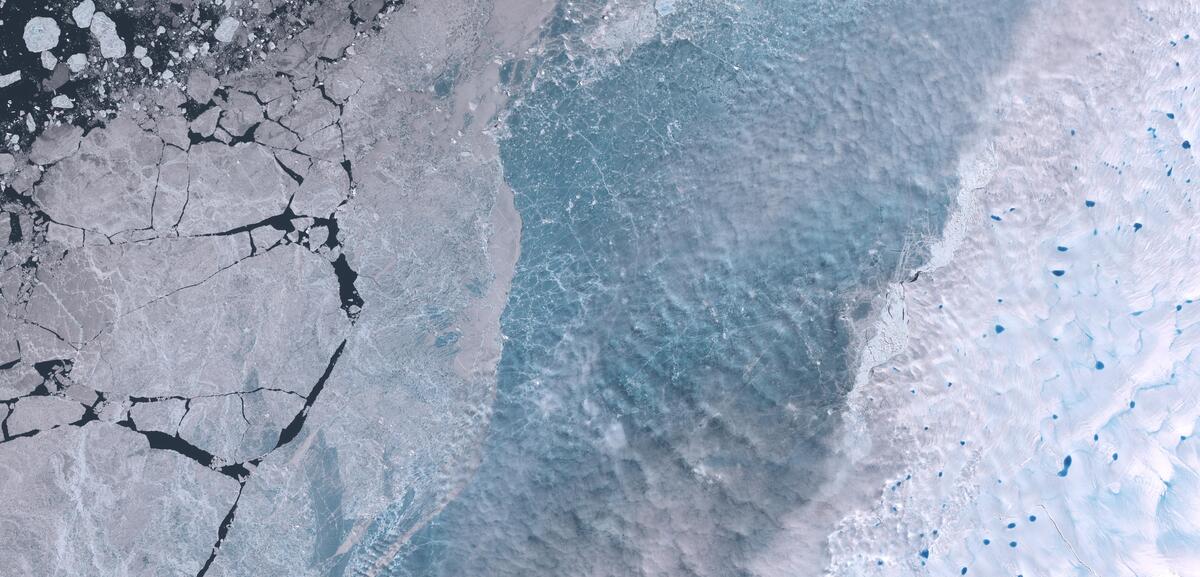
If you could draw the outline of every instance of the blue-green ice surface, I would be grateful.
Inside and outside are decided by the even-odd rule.
[[[506,336],[495,411],[478,473],[459,497],[413,538],[389,574],[443,576],[526,575],[741,575],[778,534],[781,518],[805,504],[824,479],[828,439],[852,380],[851,319],[864,320],[870,296],[921,253],[916,240],[938,232],[957,188],[956,161],[982,113],[984,82],[1004,64],[1019,1],[846,3],[821,1],[661,2],[656,34],[610,59],[582,42],[594,29],[602,6],[586,1],[560,6],[546,38],[546,57],[505,66],[506,79],[517,93],[500,154],[524,224],[521,257],[502,325]]]

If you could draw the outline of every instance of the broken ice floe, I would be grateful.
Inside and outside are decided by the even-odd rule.
[[[54,19],[46,17],[35,17],[28,21],[24,29],[23,37],[27,50],[37,53],[52,49],[58,45],[61,30]]]
[[[106,58],[120,58],[126,55],[127,48],[126,44],[119,34],[114,21],[102,12],[97,12],[91,19],[90,30],[100,44],[101,55]]]

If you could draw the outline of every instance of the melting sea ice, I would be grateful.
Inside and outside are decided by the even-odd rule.
[[[500,389],[481,467],[467,489],[415,538],[391,570],[394,575],[732,575],[756,573],[788,514],[809,504],[827,482],[826,461],[853,379],[857,322],[867,320],[869,300],[903,267],[923,259],[920,239],[940,230],[956,190],[959,147],[972,136],[987,77],[1002,65],[1023,4],[1012,0],[967,7],[959,3],[697,2],[679,0],[637,4],[564,3],[547,30],[540,57],[506,64],[505,79],[516,93],[501,146],[503,165],[523,220],[522,253],[502,327],[507,338],[500,369]],[[835,518],[816,514],[812,534],[795,540],[795,554],[816,564]]]

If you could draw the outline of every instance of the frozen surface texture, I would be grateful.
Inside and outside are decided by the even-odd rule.
[[[681,576],[912,575],[1200,577],[1200,466],[1196,351],[1200,281],[1193,185],[1200,118],[1194,111],[1200,9],[1183,0],[852,0],[575,0],[219,0],[0,2],[0,575],[242,577]]]
[[[1197,304],[1200,274],[1195,246],[1199,223],[1193,190],[1197,167],[1189,139],[1196,139],[1196,7],[1187,2],[1154,2],[1046,3],[1021,28],[1014,60],[991,88],[990,120],[962,164],[963,186],[955,215],[933,260],[914,281],[895,286],[875,353],[897,353],[870,370],[852,396],[846,447],[848,482],[871,470],[889,476],[877,504],[848,517],[831,539],[832,575],[1003,575],[1200,576],[1200,454],[1194,437],[1200,413],[1197,365]]]
[[[117,83],[132,95],[118,111],[79,125],[52,120],[2,159],[4,191],[0,204],[0,488],[4,575],[371,575],[394,554],[408,527],[421,522],[451,497],[473,468],[489,414],[499,350],[499,317],[514,264],[519,226],[488,129],[500,102],[497,59],[528,34],[484,35],[494,5],[461,1],[398,9],[390,2],[362,1],[281,7],[301,11],[312,19],[249,66],[216,55],[195,57],[179,82]],[[77,26],[61,26],[64,37],[90,25],[101,57],[118,59],[156,54],[137,43],[150,21],[126,21],[148,6],[89,3],[45,9],[72,13]],[[247,27],[259,35],[273,20],[254,19],[248,2],[228,2],[216,12],[243,14],[248,20],[213,19],[215,39],[244,51]],[[33,50],[50,50],[61,29],[36,19],[23,40]],[[451,65],[462,87],[437,93],[430,87]]]

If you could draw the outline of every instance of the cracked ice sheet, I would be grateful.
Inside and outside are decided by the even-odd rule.
[[[144,131],[128,119],[117,119],[104,128],[93,131],[84,138],[77,153],[52,166],[34,190],[38,202],[56,222],[99,232],[103,235],[112,235],[125,230],[149,227],[159,161],[162,157],[163,143],[159,137]]]
[[[346,567],[346,574],[376,574],[414,521],[433,513],[469,476],[494,385],[487,370],[458,370],[455,351],[436,346],[436,337],[457,328],[456,318],[467,305],[478,301],[466,287],[471,280],[490,281],[489,253],[480,250],[480,239],[489,237],[494,195],[501,178],[493,161],[472,144],[455,142],[459,125],[444,120],[443,104],[422,93],[440,71],[426,72],[419,62],[389,69],[390,77],[380,77],[380,70],[365,64],[388,53],[421,53],[439,62],[446,52],[463,57],[472,47],[448,31],[482,25],[485,14],[452,6],[424,7],[404,27],[385,31],[378,45],[347,65],[364,83],[346,106],[347,151],[368,150],[354,165],[360,189],[339,220],[346,227],[354,263],[365,280],[360,285],[366,308],[320,402],[314,406],[301,438],[265,459],[246,486],[235,521],[209,575],[240,575],[252,570],[281,575],[323,575],[331,568]],[[415,505],[402,516],[381,518],[376,540],[361,542],[365,526],[413,491]],[[360,250],[364,232],[379,250]],[[490,343],[496,333],[481,331],[475,339]],[[484,312],[493,328],[499,308]],[[397,88],[402,94],[403,107],[396,104]],[[447,36],[458,41],[446,47]],[[375,422],[361,415],[377,415]]]
[[[239,262],[202,283],[132,311],[116,320],[88,349],[93,353],[81,355],[72,375],[99,390],[138,396],[178,395],[193,396],[251,389],[260,386],[296,391],[310,386],[349,325],[339,306],[338,289],[327,261],[297,247],[284,246]]]
[[[516,216],[494,206],[501,180],[491,141],[480,132],[491,119],[467,113],[497,82],[496,54],[479,48],[491,6],[469,1],[405,8],[377,38],[358,44],[359,57],[331,64],[350,40],[344,12],[315,20],[337,25],[311,28],[261,70],[221,78],[226,92],[256,91],[267,114],[250,141],[233,147],[187,136],[178,112],[124,113],[86,144],[90,159],[64,145],[40,147],[53,164],[40,182],[30,176],[16,190],[39,189],[22,218],[39,215],[26,243],[42,260],[31,274],[14,267],[1,278],[24,360],[1,373],[19,395],[46,384],[29,365],[47,359],[71,359],[68,390],[54,395],[101,390],[109,397],[84,427],[60,423],[75,413],[50,418],[62,427],[0,446],[0,469],[25,457],[11,448],[37,445],[39,456],[52,459],[80,437],[100,430],[131,439],[103,456],[117,462],[126,454],[163,457],[223,488],[218,494],[160,482],[158,501],[191,503],[213,513],[187,526],[205,535],[197,551],[175,552],[178,569],[114,569],[103,574],[195,574],[209,558],[208,575],[316,575],[336,566],[371,573],[404,538],[406,531],[455,493],[473,469],[493,392],[500,306],[515,259]],[[481,78],[472,95],[441,102],[426,89],[454,61],[463,86]],[[256,117],[247,98],[215,99],[238,116],[227,123],[215,115],[214,139]],[[103,550],[130,530],[118,520],[80,540]],[[362,296],[363,310],[353,328],[339,306],[348,284]],[[109,480],[96,489],[123,500],[148,491]],[[162,152],[150,169],[128,146],[140,138]],[[289,198],[293,214],[335,218],[325,225],[295,217],[297,231],[285,232]],[[310,395],[299,412],[294,394],[250,392],[264,386]],[[486,354],[472,353],[441,337],[459,334]],[[381,517],[402,502],[408,512],[401,522]],[[330,366],[331,353],[345,334],[349,341],[337,364]],[[231,463],[273,449],[272,436],[284,444],[258,461]],[[382,530],[366,541],[362,529],[379,517]],[[98,178],[92,190],[69,186],[79,177]],[[183,96],[166,90],[151,102],[180,102]],[[181,397],[150,402],[132,401],[124,395]],[[244,493],[235,501],[239,471],[246,471]],[[305,178],[299,186],[280,164]],[[164,530],[160,538],[192,543]],[[311,393],[316,381],[324,385],[319,399]],[[50,569],[69,573],[76,567],[64,564]],[[300,134],[273,123],[282,118]],[[226,231],[230,236],[189,238]],[[269,217],[273,223],[244,230]],[[291,73],[282,79],[269,66]]]
[[[196,560],[204,558],[212,544],[214,530],[237,493],[237,483],[171,452],[147,450],[145,441],[135,433],[117,428],[92,425],[79,430],[61,429],[7,444],[0,472],[0,499],[9,504],[0,518],[0,531],[5,537],[5,571],[14,574],[62,577],[84,574],[107,575],[194,575]]]

